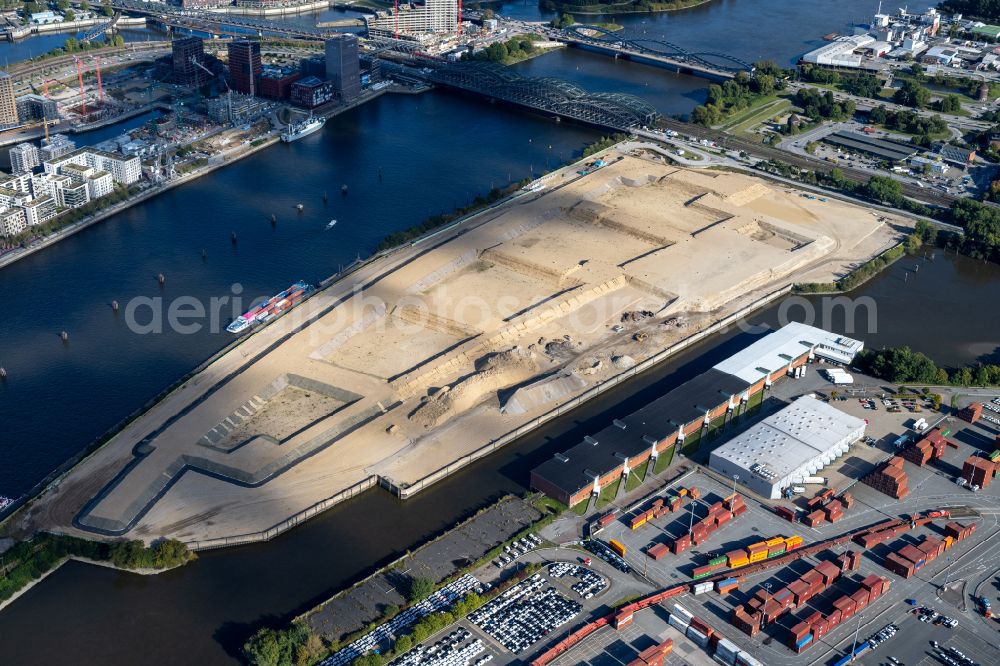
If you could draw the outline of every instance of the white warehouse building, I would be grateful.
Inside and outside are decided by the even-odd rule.
[[[779,500],[784,489],[802,482],[849,451],[849,446],[865,435],[865,420],[844,413],[829,404],[809,396],[804,396],[731,440],[711,453],[709,467],[731,479],[738,475],[738,482],[760,496]]]

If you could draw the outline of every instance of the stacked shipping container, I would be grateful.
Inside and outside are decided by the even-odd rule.
[[[958,412],[958,417],[970,423],[974,423],[980,419],[983,409],[983,407],[981,403],[975,402],[964,408]]]
[[[908,494],[906,473],[903,468],[903,458],[895,456],[888,461],[884,463],[875,471],[862,478],[862,482],[896,499],[902,499]]]
[[[986,458],[975,456],[970,456],[963,465],[962,473],[962,477],[970,485],[976,485],[982,488],[987,487],[995,474],[997,465],[992,461]]]
[[[889,588],[890,583],[887,579],[874,575],[870,575],[862,581],[859,589],[850,594],[843,594],[832,601],[833,609],[824,615],[814,611],[801,621],[793,625],[789,631],[787,645],[799,654],[810,647],[830,631],[871,604]]]

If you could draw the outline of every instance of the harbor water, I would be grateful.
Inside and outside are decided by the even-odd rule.
[[[0,363],[9,373],[0,386],[0,420],[3,424],[0,494],[16,496],[230,340],[227,333],[136,335],[110,307],[111,301],[191,295],[200,299],[228,295],[238,282],[245,297],[270,295],[300,278],[316,282],[372,249],[382,237],[462,204],[489,189],[549,168],[575,155],[601,133],[460,95],[438,92],[422,95],[389,95],[330,121],[322,131],[295,143],[280,145],[155,198],[0,271]],[[404,503],[375,488],[267,544],[207,553],[192,565],[158,576],[138,576],[71,562],[0,613],[1,662],[20,666],[64,661],[70,649],[75,663],[233,664],[243,641],[261,625],[278,625],[505,492],[522,492],[531,467],[746,345],[747,335],[734,331],[709,340]],[[870,346],[908,344],[948,366],[995,358],[1000,315],[979,305],[995,301],[1000,268],[937,251],[932,258],[904,259],[854,294],[871,298],[878,308],[875,329],[848,331],[840,311],[814,323],[863,337]],[[772,0],[723,0],[684,12],[615,18],[630,31],[644,30],[692,50],[713,47],[746,59],[771,58],[784,64],[820,44],[819,37],[873,11],[867,2],[790,5]],[[685,113],[704,98],[705,81],[567,49],[519,65],[523,74],[560,76],[594,91],[620,89],[644,96],[667,113]],[[813,297],[771,307],[754,319],[776,325],[782,316],[807,318],[805,303],[821,304]],[[502,11],[540,17],[536,4],[507,3]]]

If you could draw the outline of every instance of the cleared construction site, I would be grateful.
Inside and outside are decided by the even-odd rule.
[[[602,156],[609,164],[580,177],[570,168],[545,177],[545,189],[526,192],[465,222],[448,235],[417,244],[375,260],[242,341],[164,399],[55,484],[18,518],[20,530],[55,529],[72,533],[150,539],[171,536],[201,548],[237,542],[378,484],[404,497],[457,468],[474,453],[719,320],[795,282],[829,281],[898,241],[892,220],[857,205],[806,197],[789,187],[731,172],[679,168],[643,151],[622,154],[612,149]]]

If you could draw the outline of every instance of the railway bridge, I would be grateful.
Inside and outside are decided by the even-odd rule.
[[[542,78],[526,77],[503,65],[485,62],[460,62],[431,68],[426,78],[433,83],[483,95],[493,99],[515,104],[555,117],[619,131],[626,131],[653,123],[658,116],[656,109],[647,102],[635,96],[618,93],[590,93],[576,85],[560,79],[548,77]]]
[[[753,65],[745,60],[720,52],[693,52],[665,40],[628,38],[599,26],[585,25],[574,25],[563,30],[557,39],[571,46],[637,62],[663,67],[681,73],[719,81],[733,78],[738,72],[753,73]]]

